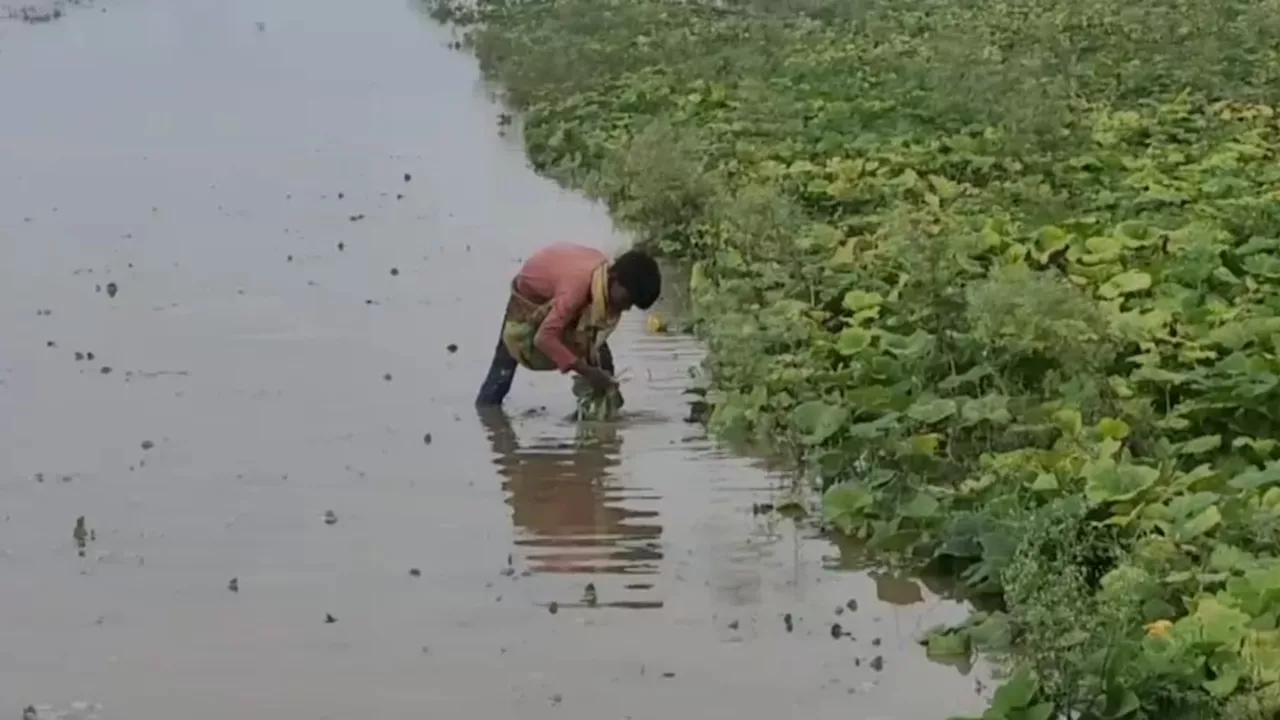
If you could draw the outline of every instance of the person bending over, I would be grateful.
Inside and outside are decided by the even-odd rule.
[[[649,309],[661,293],[661,273],[654,259],[642,250],[629,250],[611,262],[605,254],[594,248],[568,243],[556,243],[532,254],[512,281],[511,292],[491,366],[476,399],[476,406],[500,406],[510,389],[518,365],[534,371],[575,371],[601,392],[615,385],[613,357],[607,342],[622,313],[634,307]]]

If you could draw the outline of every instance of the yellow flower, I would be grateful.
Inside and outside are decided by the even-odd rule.
[[[1148,637],[1154,637],[1164,639],[1169,639],[1172,627],[1172,623],[1168,620],[1163,619],[1152,622],[1145,626]]]

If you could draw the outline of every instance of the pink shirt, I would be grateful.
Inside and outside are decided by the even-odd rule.
[[[602,264],[608,262],[608,256],[595,248],[569,243],[556,243],[538,251],[529,257],[515,279],[515,291],[538,305],[554,300],[552,308],[540,327],[534,339],[534,345],[557,365],[561,372],[569,372],[578,357],[563,341],[564,330],[574,322],[590,300],[591,281],[595,270]]]

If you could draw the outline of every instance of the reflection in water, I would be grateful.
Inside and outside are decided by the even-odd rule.
[[[656,498],[620,486],[610,472],[620,464],[621,436],[614,426],[583,427],[574,441],[541,440],[522,447],[507,416],[499,409],[484,409],[479,414],[489,437],[517,532],[516,542],[532,572],[566,574],[656,575],[663,556],[660,541],[662,526],[656,522],[657,512],[626,507],[625,503]],[[661,602],[625,601],[598,604],[625,607],[661,607]],[[623,588],[632,590],[650,589],[652,584],[629,582]]]

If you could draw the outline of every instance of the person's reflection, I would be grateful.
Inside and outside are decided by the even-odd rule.
[[[652,520],[658,513],[627,508],[621,504],[636,496],[616,486],[609,472],[620,464],[621,436],[614,428],[598,427],[579,435],[576,441],[559,442],[548,440],[522,448],[507,416],[499,409],[482,409],[479,414],[489,436],[517,531],[516,545],[526,549],[529,569],[535,572],[572,573],[653,574],[662,556],[659,543],[662,527]]]

